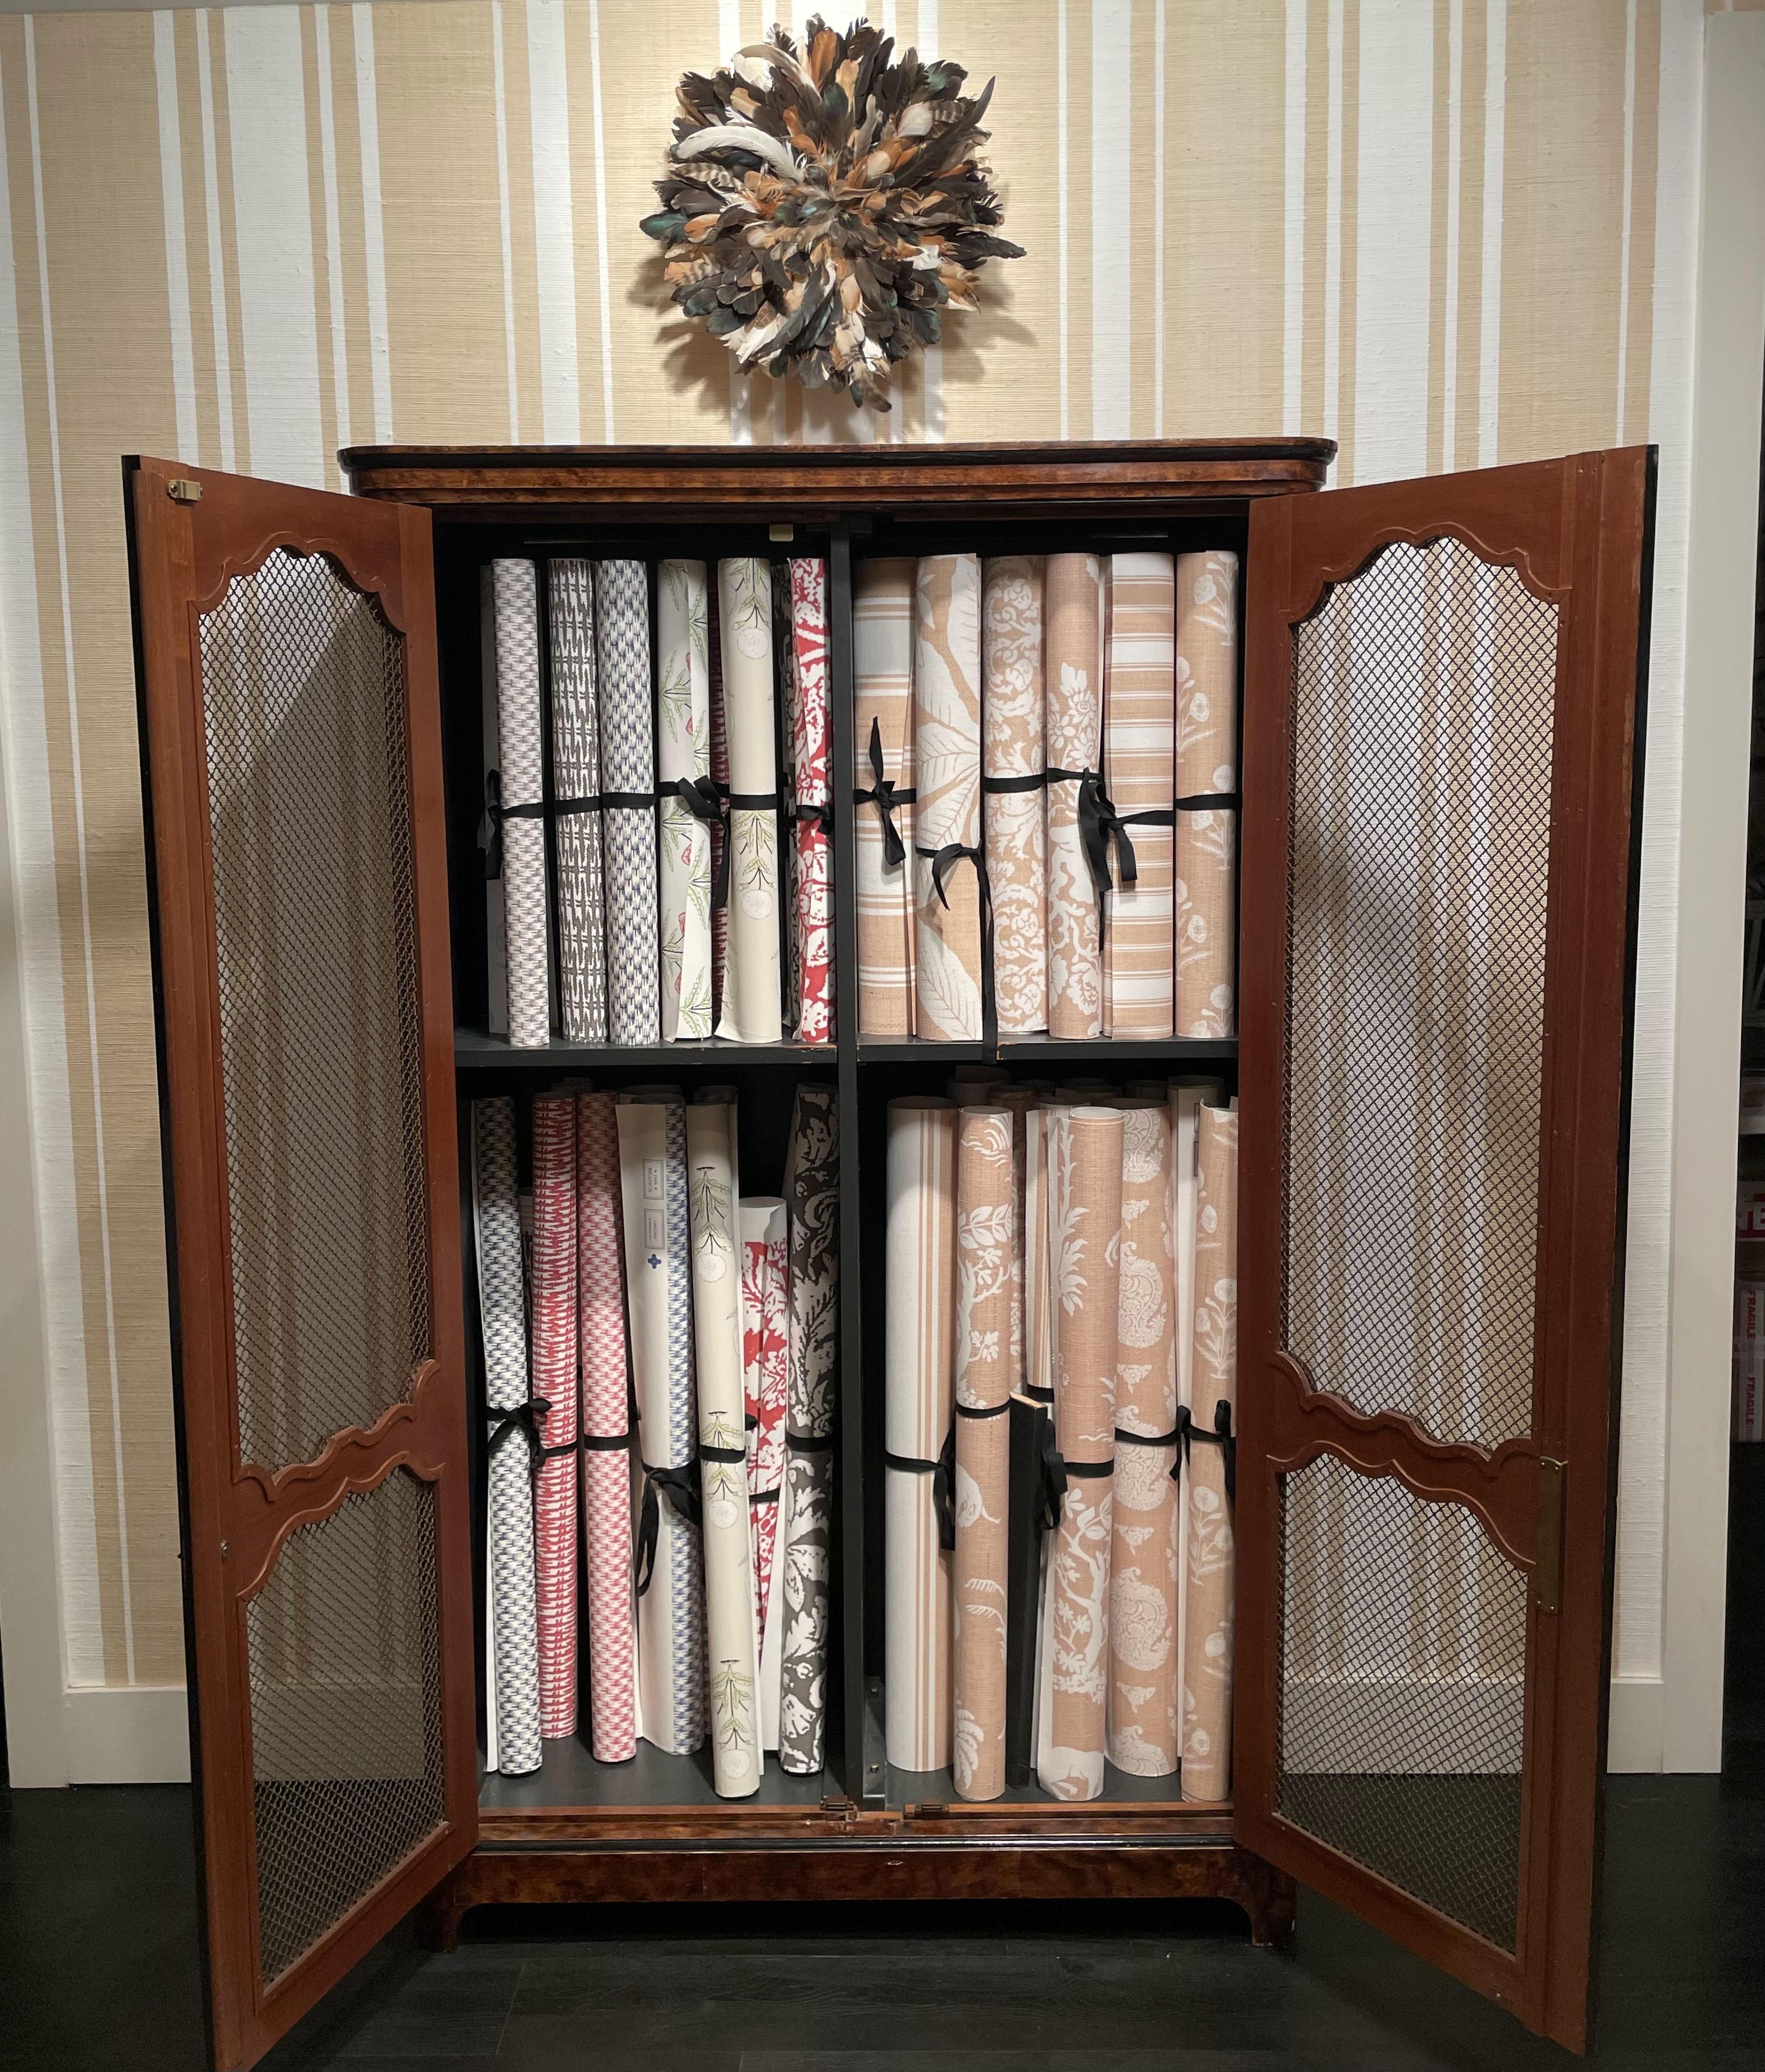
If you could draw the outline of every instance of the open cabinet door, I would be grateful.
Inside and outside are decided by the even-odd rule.
[[[1250,520],[1243,823],[1238,1679],[1234,1742],[1238,1835],[1246,1844],[1574,2049],[1586,2047],[1604,1766],[1637,841],[1653,455],[1641,449],[1258,504]]]
[[[472,1607],[451,1011],[430,526],[428,513],[144,460],[127,464],[173,1295],[193,1759],[198,1788],[213,2052],[224,2069],[252,2064],[472,1846],[477,1832]]]

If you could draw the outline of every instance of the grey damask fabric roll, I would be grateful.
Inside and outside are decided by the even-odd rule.
[[[595,633],[602,791],[613,800],[605,812],[605,909],[609,1038],[614,1044],[654,1044],[661,1041],[659,960],[658,942],[659,886],[648,596],[645,565],[630,559],[594,563]]]
[[[502,865],[504,898],[509,1041],[517,1047],[544,1047],[550,1038],[549,946],[536,575],[533,563],[525,560],[498,559],[491,565],[499,718]]]
[[[602,817],[599,808],[578,804],[600,792],[599,717],[594,667],[594,619],[591,565],[585,560],[558,560],[548,564],[548,574],[560,1022],[565,1038],[577,1043],[604,1043],[607,1037]]]
[[[491,1600],[491,1692],[496,1766],[505,1774],[524,1774],[540,1768],[541,1756],[534,1516],[533,1454],[522,1425],[503,1422],[503,1413],[519,1410],[530,1393],[513,1100],[500,1097],[474,1103],[472,1149],[474,1236],[480,1293],[486,1408],[490,1422],[487,1509]]]

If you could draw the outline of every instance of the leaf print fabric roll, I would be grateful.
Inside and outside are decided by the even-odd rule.
[[[701,1098],[685,1112],[706,1605],[706,1636],[713,1781],[719,1796],[742,1797],[757,1790],[762,1761],[757,1697],[758,1677],[747,1482],[741,1293],[741,1247],[733,1157],[734,1104]]]
[[[965,1800],[997,1799],[1005,1783],[1006,1667],[1009,1502],[1009,1399],[1012,1378],[1010,1323],[1014,1254],[1012,1118],[1004,1108],[968,1108],[959,1112],[955,1205],[955,1397],[953,1770],[954,1790]]]
[[[1211,1106],[1200,1109],[1198,1135],[1192,1382],[1194,1427],[1188,1457],[1187,1594],[1184,1642],[1182,1794],[1185,1800],[1220,1801],[1230,1795],[1235,1551],[1225,1445],[1215,1436],[1221,1428],[1236,1430],[1238,1111]]]
[[[703,561],[665,559],[659,568],[657,611],[659,664],[657,698],[657,761],[659,794],[660,1010],[663,1040],[704,1040],[712,1033],[711,839],[708,823],[671,786],[708,779],[711,771],[707,574]]]
[[[643,562],[611,559],[594,564],[595,632],[603,792],[646,803],[610,804],[604,812],[609,1037],[613,1044],[654,1044],[661,1039],[657,920],[659,899],[647,581]]]
[[[502,861],[509,1042],[515,1047],[541,1047],[550,1040],[549,951],[545,824],[539,811],[544,802],[544,763],[538,639],[538,599],[535,566],[526,560],[499,559],[491,564],[498,709]]]
[[[977,1041],[983,1034],[983,949],[980,884],[980,569],[977,556],[960,554],[928,557],[917,564],[913,667],[915,808],[915,1033],[921,1039]]]
[[[1100,772],[1102,717],[1103,585],[1101,563],[1094,554],[1058,554],[1047,557],[1045,580],[1047,649],[1045,753],[1049,768],[1070,773],[1049,780],[1046,791],[1049,1029],[1054,1037],[1069,1039],[1097,1037],[1103,1030],[1100,898],[1083,847],[1080,826],[1081,777]]]
[[[568,803],[597,798],[601,791],[598,704],[595,680],[592,565],[584,560],[559,560],[547,565],[558,919],[560,1009],[564,1035],[572,1043],[603,1043],[607,1040],[603,828],[601,809]]]
[[[894,798],[886,815],[875,798],[856,805],[860,1033],[873,1038],[910,1037],[915,1028],[913,854],[916,840],[915,808],[910,796],[914,788],[913,681],[916,568],[911,559],[886,559],[859,563],[854,574],[854,787],[871,793],[880,780]]]
[[[1057,1442],[1069,1474],[1049,1565],[1045,1615],[1046,1662],[1037,1769],[1042,1787],[1061,1800],[1090,1800],[1101,1794],[1104,1780],[1112,1508],[1110,1465],[1114,1457],[1114,1405],[1119,1311],[1119,1240],[1122,1194],[1123,1118],[1113,1108],[1078,1106],[1049,1112],[1048,1151],[1049,1269],[1055,1328],[1054,1389]]]
[[[825,564],[818,559],[793,558],[789,564],[794,668],[789,678],[789,720],[793,795],[797,807],[819,808],[820,817],[796,817],[791,828],[794,866],[793,886],[798,1039],[805,1042],[830,1043],[833,1035],[831,751],[827,656]]]
[[[992,958],[996,1013],[1001,1035],[1037,1034],[1048,1028],[1045,794],[1040,786],[1016,791],[984,790],[982,806],[986,861],[993,916]],[[983,625],[983,767],[984,779],[1037,779],[1045,769],[1044,559],[1033,556],[990,557],[984,564]]]
[[[953,1396],[956,1108],[947,1099],[914,1097],[889,1102],[887,1160],[885,1404],[885,1631],[887,1761],[910,1772],[942,1770],[951,1762],[950,1556],[941,1546],[930,1464],[936,1461],[950,1425]]]
[[[778,1043],[782,1030],[782,981],[778,923],[778,761],[775,729],[771,569],[762,558],[741,557],[719,562],[719,610],[731,794],[728,832],[733,851],[729,878],[727,950],[719,1036],[745,1042]],[[764,807],[736,804],[741,799],[767,799]]]
[[[1177,1464],[1175,1252],[1172,1214],[1170,1120],[1164,1101],[1135,1098],[1123,1103],[1123,1151],[1119,1276],[1115,1474],[1113,1478],[1107,1743],[1110,1762],[1131,1775],[1164,1776],[1176,1774],[1180,1758],[1177,1576],[1180,1492],[1172,1472]]]
[[[1211,552],[1179,556],[1176,566],[1177,796],[1185,798],[1235,791],[1237,783],[1238,557],[1229,552]],[[1229,806],[1183,810],[1176,815],[1176,1034],[1184,1038],[1225,1038],[1234,1033],[1236,918],[1234,881],[1238,816]]]
[[[1107,794],[1123,820],[1154,812],[1168,814],[1174,793],[1175,748],[1174,641],[1175,563],[1168,553],[1135,553],[1114,555],[1110,561],[1105,690],[1104,771]],[[1104,953],[1104,1034],[1113,1036],[1167,1038],[1172,1034],[1174,1006],[1174,828],[1143,820],[1126,830],[1135,857],[1135,878],[1130,885],[1119,870],[1109,899]]]
[[[575,1100],[568,1096],[538,1097],[532,1106],[534,1227],[532,1283],[534,1394],[548,1404],[536,1431],[540,1445],[535,1496],[540,1732],[545,1739],[573,1735],[577,1727],[577,1537],[578,1404],[577,1230]]]

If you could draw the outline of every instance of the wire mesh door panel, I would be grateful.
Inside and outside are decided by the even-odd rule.
[[[1629,454],[1343,492],[1252,513],[1246,744],[1242,1141],[1238,1793],[1246,1840],[1567,2042],[1584,2030],[1603,1678],[1607,1445],[1613,1378],[1627,948],[1632,906],[1629,821],[1648,462]],[[1595,1571],[1566,1574],[1564,1531]]]

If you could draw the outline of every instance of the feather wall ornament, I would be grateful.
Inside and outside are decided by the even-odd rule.
[[[675,302],[724,342],[743,371],[794,376],[807,388],[845,387],[856,403],[887,411],[890,368],[917,347],[940,341],[945,309],[978,306],[978,271],[988,258],[1023,257],[1022,249],[995,235],[1002,205],[980,150],[992,81],[976,100],[963,96],[964,68],[942,60],[926,64],[913,49],[895,59],[893,40],[861,20],[842,35],[816,16],[809,22],[801,52],[784,28],[774,27],[770,41],[743,47],[724,70],[683,76],[667,171],[655,186],[663,206],[641,226],[666,247],[665,275]]]

